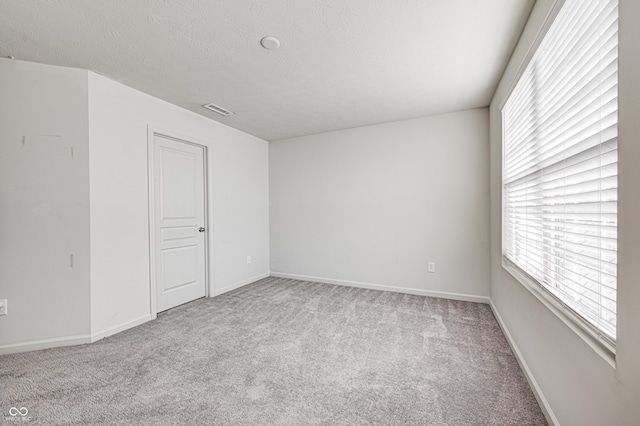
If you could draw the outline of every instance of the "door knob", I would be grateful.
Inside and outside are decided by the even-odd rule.
[[[197,230],[200,232],[205,232],[205,228],[203,227],[201,227]]]

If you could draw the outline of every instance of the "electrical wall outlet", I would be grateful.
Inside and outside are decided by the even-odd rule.
[[[251,264],[252,263],[252,259],[251,256],[247,256],[246,261],[247,264]]]
[[[0,301],[0,316],[9,314],[8,313],[7,306],[8,302],[7,299],[3,299],[1,300]]]
[[[428,262],[428,272],[431,273],[435,273],[436,271],[436,269],[435,262]]]

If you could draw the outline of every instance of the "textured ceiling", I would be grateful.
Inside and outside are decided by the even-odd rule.
[[[0,0],[0,55],[30,61],[89,69],[125,84],[267,140],[272,140],[484,106],[488,103],[535,0],[233,0],[104,0],[100,1],[66,0]],[[237,113],[225,119],[200,107],[209,101]],[[260,46],[260,38],[271,34],[283,43],[278,51],[267,51]]]

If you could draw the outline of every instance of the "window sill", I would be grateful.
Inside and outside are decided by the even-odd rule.
[[[566,308],[557,300],[545,291],[535,282],[503,259],[502,266],[511,276],[528,290],[544,305],[572,330],[589,346],[608,363],[611,367],[616,368],[615,346],[604,340],[583,325],[581,320],[572,312]]]

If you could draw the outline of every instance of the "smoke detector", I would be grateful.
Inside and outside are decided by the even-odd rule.
[[[263,48],[270,50],[274,50],[278,49],[280,45],[280,41],[275,37],[271,36],[267,36],[267,37],[262,38],[260,42]]]

